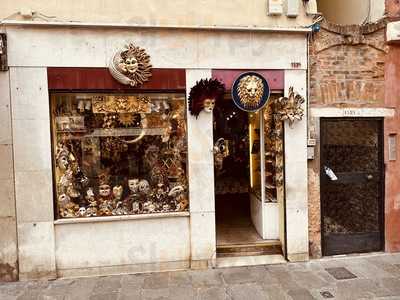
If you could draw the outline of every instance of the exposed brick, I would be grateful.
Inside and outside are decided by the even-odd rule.
[[[312,106],[347,107],[385,107],[385,101],[385,60],[388,49],[385,43],[385,20],[379,23],[362,26],[354,25],[346,26],[324,23],[320,33],[315,34],[310,45],[310,68],[311,72],[310,83],[310,102]],[[316,146],[315,160],[309,161],[308,167],[309,209],[309,240],[310,256],[315,257],[321,256],[321,226],[320,203],[319,154]]]

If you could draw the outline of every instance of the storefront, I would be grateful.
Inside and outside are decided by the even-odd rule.
[[[108,28],[54,25],[40,27],[7,25],[10,102],[12,109],[14,168],[16,195],[19,267],[20,278],[44,278],[181,269],[308,260],[307,157],[307,29],[257,30],[210,30],[166,28]],[[267,82],[270,95],[265,105],[251,112],[246,112],[233,105],[237,80],[244,72],[253,72]],[[216,80],[225,86],[222,99],[212,104],[204,102],[200,111],[194,114],[188,100],[193,87],[206,78]],[[227,255],[228,248],[236,244],[244,245],[255,243],[272,244],[276,252],[257,256],[246,255],[242,260]],[[256,240],[247,241],[248,231],[232,230],[237,224],[228,222],[244,216],[236,214],[242,204],[248,211],[245,222],[251,225]]]

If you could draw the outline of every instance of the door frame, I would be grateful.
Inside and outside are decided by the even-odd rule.
[[[323,126],[322,124],[326,121],[349,121],[353,120],[355,121],[359,120],[368,121],[378,121],[379,125],[378,132],[378,148],[379,164],[381,179],[381,183],[379,186],[379,213],[380,221],[379,219],[380,242],[380,251],[384,251],[385,247],[385,176],[385,158],[384,153],[385,149],[384,140],[384,117],[320,117],[319,120],[320,152],[320,161],[319,165],[320,169],[319,173],[320,181],[320,210],[321,228],[320,226],[321,234],[321,250],[322,256],[326,256],[324,228],[324,214],[325,210],[323,198],[323,192],[321,186],[321,180],[323,173],[323,162],[325,161],[324,152],[323,153],[322,148],[324,137],[323,130]]]

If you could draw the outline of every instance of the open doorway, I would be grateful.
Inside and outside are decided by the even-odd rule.
[[[262,157],[264,139],[262,136],[263,132],[263,110],[253,113],[248,113],[237,108],[229,96],[214,111],[214,142],[215,162],[214,170],[215,178],[217,256],[240,256],[272,254],[281,254],[280,240],[268,240],[263,237],[263,211],[266,205],[263,201],[262,190],[266,186],[263,182],[265,161]]]

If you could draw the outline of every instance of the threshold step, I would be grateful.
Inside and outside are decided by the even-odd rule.
[[[287,262],[282,255],[275,254],[277,255],[265,255],[249,256],[227,257],[217,257],[216,262],[216,267],[219,268],[231,267],[250,266],[261,265],[282,264]]]
[[[217,246],[217,257],[243,256],[248,256],[273,255],[277,254],[278,255],[282,255],[282,248],[280,242],[260,244],[253,244],[233,245]]]

